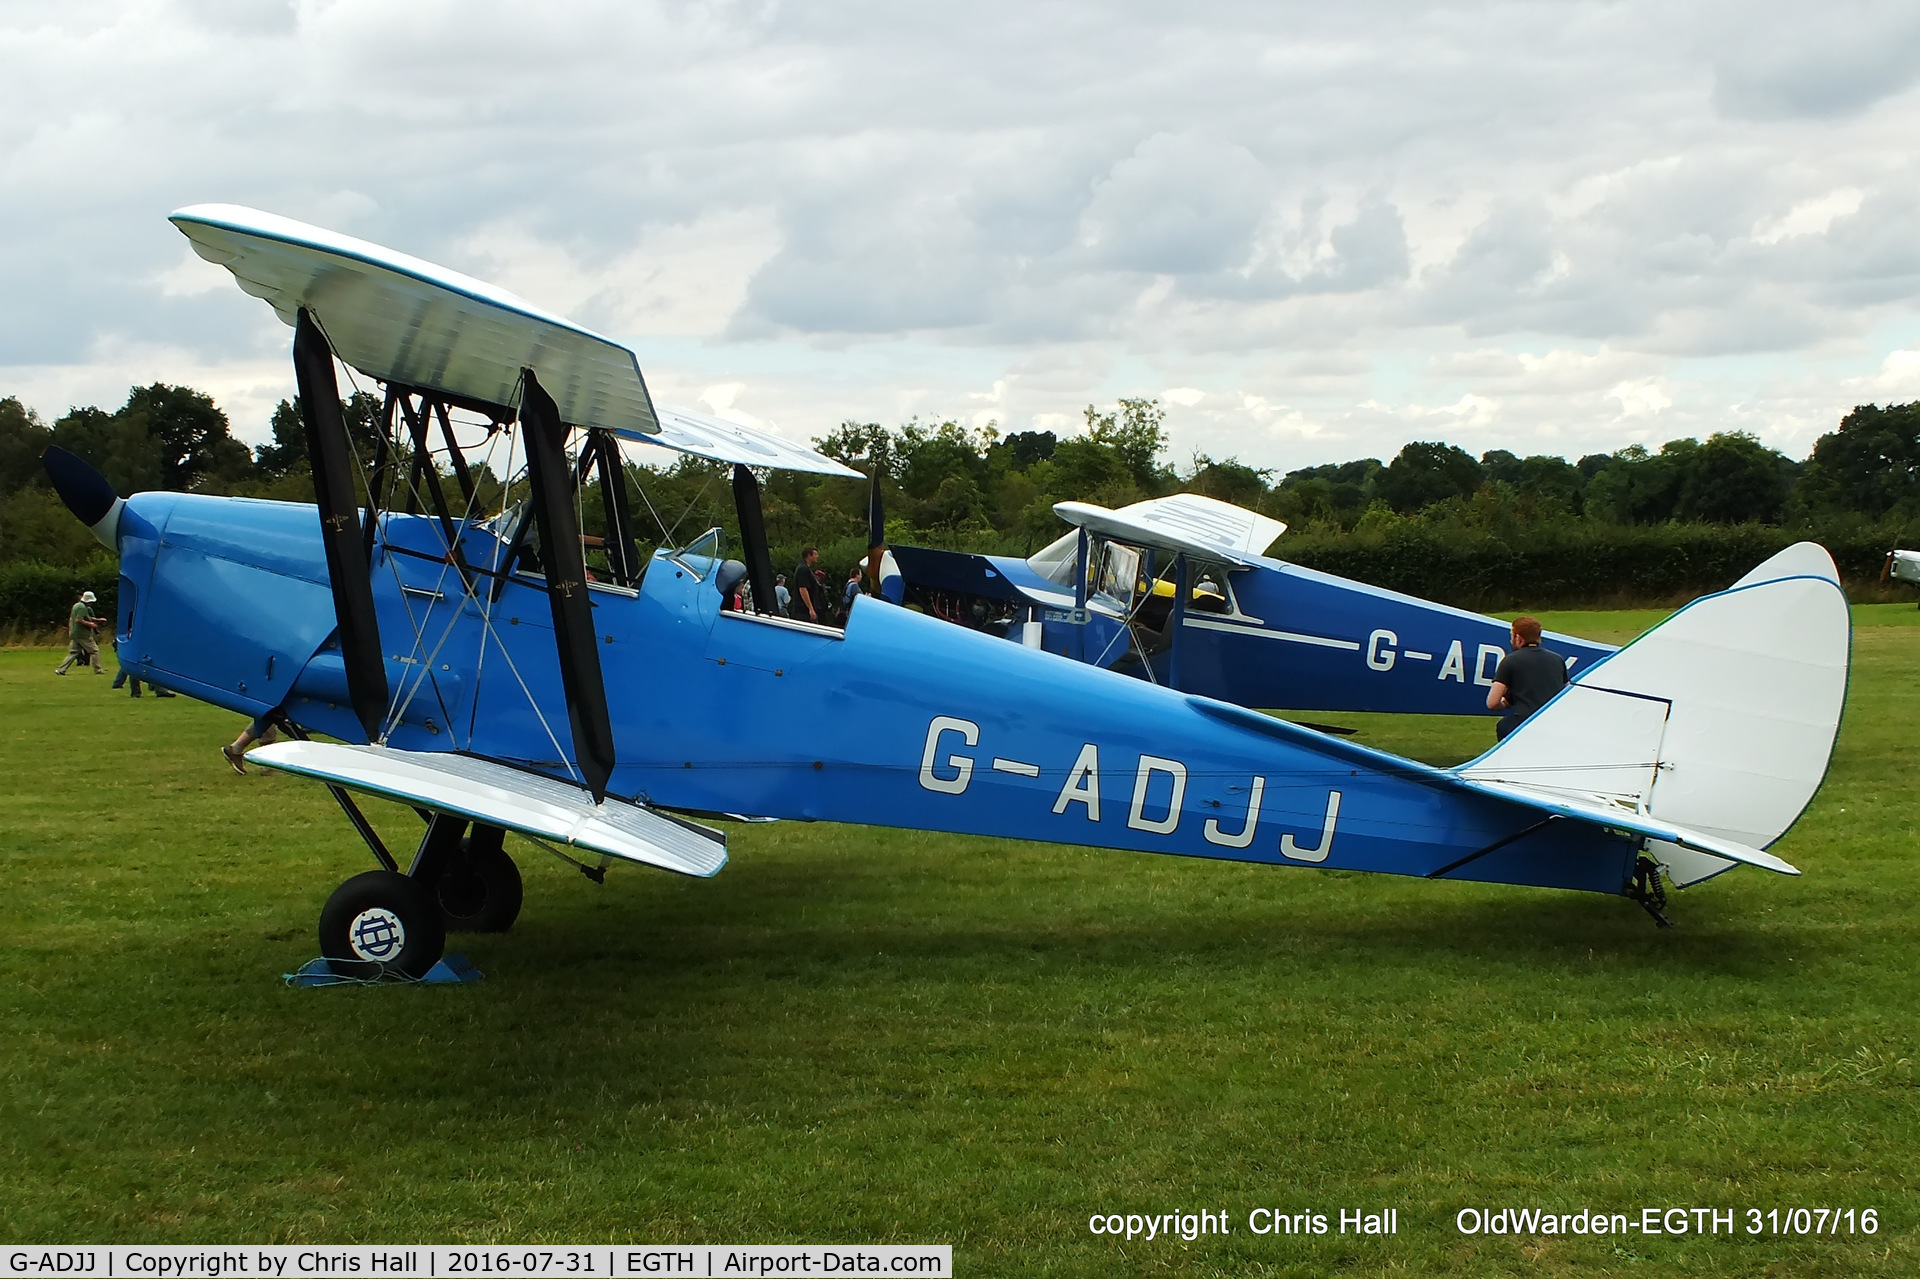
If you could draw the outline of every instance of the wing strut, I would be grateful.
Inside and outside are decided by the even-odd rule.
[[[733,468],[732,483],[743,548],[754,600],[754,612],[770,616],[777,612],[773,570],[764,524],[758,480],[748,466],[736,463]]]
[[[564,453],[568,431],[553,400],[530,368],[524,370],[520,413],[529,478],[530,500],[539,537],[559,663],[579,773],[598,803],[603,800],[616,756],[578,525],[574,511],[573,472]]]
[[[618,582],[625,586],[636,586],[641,576],[641,567],[634,535],[631,511],[627,498],[624,462],[615,438],[610,432],[597,429],[589,432],[588,446],[594,457],[601,489],[602,505],[606,528],[605,546],[609,564]]]
[[[339,640],[352,707],[370,742],[377,742],[389,695],[357,497],[353,482],[354,466],[338,393],[332,349],[304,307],[297,316],[294,350],[295,371],[337,621]]]
[[[886,551],[884,506],[880,482],[881,469],[877,460],[872,463],[873,472],[870,481],[868,512],[869,533],[868,537],[867,574],[873,595],[880,597],[883,559]]]

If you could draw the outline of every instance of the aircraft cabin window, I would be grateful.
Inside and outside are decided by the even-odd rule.
[[[1096,593],[1110,597],[1124,604],[1129,604],[1134,596],[1139,577],[1142,557],[1137,549],[1110,542],[1104,545]]]

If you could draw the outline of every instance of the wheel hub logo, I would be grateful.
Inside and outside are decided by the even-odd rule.
[[[348,930],[349,945],[356,955],[363,960],[384,962],[397,956],[405,944],[405,929],[400,919],[392,911],[376,907],[365,910],[355,917]]]

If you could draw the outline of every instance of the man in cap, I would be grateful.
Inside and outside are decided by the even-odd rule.
[[[81,592],[76,603],[70,611],[69,632],[69,650],[66,659],[56,668],[55,673],[64,676],[77,661],[90,666],[96,675],[105,674],[99,655],[99,647],[95,632],[99,623],[90,606],[97,601],[95,594],[89,590]]]

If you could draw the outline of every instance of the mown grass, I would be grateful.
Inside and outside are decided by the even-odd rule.
[[[521,845],[529,902],[512,934],[457,941],[488,975],[470,987],[286,990],[278,977],[314,953],[313,924],[328,891],[367,860],[322,790],[289,777],[231,775],[214,752],[236,718],[188,700],[131,702],[88,674],[53,678],[54,651],[0,652],[0,1238],[12,1241],[951,1241],[962,1274],[1884,1274],[1916,1271],[1915,835],[1920,802],[1911,749],[1920,697],[1920,634],[1910,605],[1860,608],[1849,713],[1827,788],[1778,850],[1808,872],[1797,880],[1741,870],[1676,897],[1665,933],[1625,900],[1492,886],[1296,871],[833,826],[733,828],[733,865],[710,883],[618,870],[603,888]],[[1644,1206],[1878,1208],[1880,1233],[1851,1239],[1461,1237],[1452,1222],[1462,1206],[1635,1211]],[[1360,740],[1446,764],[1478,753],[1488,721],[1312,715],[1360,727]],[[1245,1226],[1252,1209],[1399,1208],[1395,1239],[1255,1237]],[[1089,1213],[1228,1210],[1233,1235],[1127,1243],[1089,1236]],[[1621,640],[1657,614],[1551,615],[1550,627]]]

